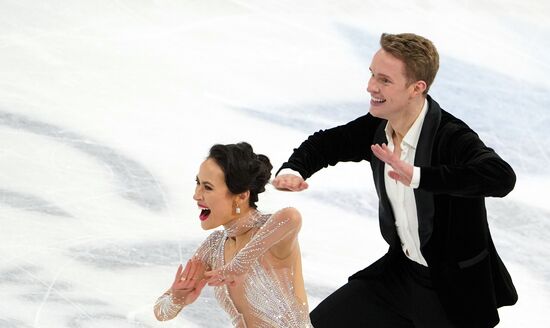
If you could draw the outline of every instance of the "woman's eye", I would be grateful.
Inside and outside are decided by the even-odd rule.
[[[208,190],[212,190],[212,188],[211,187],[207,185],[206,187],[205,185],[205,189]]]

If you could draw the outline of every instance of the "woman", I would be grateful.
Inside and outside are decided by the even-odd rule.
[[[204,241],[192,259],[185,266],[179,265],[173,285],[156,302],[154,310],[157,320],[169,320],[175,317],[183,308],[196,300],[205,285],[214,286],[217,300],[229,315],[234,327],[311,327],[301,267],[301,256],[297,237],[301,226],[301,216],[295,208],[285,208],[272,215],[260,213],[257,209],[258,194],[264,191],[271,174],[272,165],[266,156],[255,154],[249,144],[243,143],[212,146],[208,158],[200,165],[194,197],[200,211],[199,218],[203,229],[208,230],[223,226],[223,230],[216,230]]]

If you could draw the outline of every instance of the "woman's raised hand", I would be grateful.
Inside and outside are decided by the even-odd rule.
[[[174,281],[171,287],[171,291],[173,296],[174,302],[179,304],[186,305],[193,303],[197,299],[207,282],[204,275],[206,268],[202,261],[194,259],[190,259],[184,268],[180,263]]]

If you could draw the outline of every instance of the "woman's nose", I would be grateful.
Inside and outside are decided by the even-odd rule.
[[[197,201],[201,200],[202,198],[202,194],[200,186],[196,186],[195,191],[193,197],[194,200]]]

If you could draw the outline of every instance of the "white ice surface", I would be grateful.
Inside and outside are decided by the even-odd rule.
[[[228,327],[228,321],[209,291],[171,323],[157,323],[151,310],[154,299],[168,287],[179,262],[186,260],[209,232],[201,231],[192,195],[197,168],[212,144],[250,141],[258,152],[267,154],[277,168],[306,136],[317,130],[346,122],[367,112],[369,96],[365,93],[369,65],[381,32],[414,32],[432,39],[441,53],[441,69],[430,94],[447,110],[464,119],[492,147],[515,168],[518,178],[516,189],[504,199],[488,199],[490,223],[497,248],[512,275],[520,297],[518,305],[501,309],[501,327],[546,327],[550,302],[550,222],[550,141],[550,69],[547,58],[550,47],[550,2],[530,0],[437,1],[433,0],[374,1],[333,0],[329,1],[204,0],[168,1],[58,1],[0,0],[0,300],[0,327]],[[261,210],[269,212],[288,205],[298,207],[305,218],[300,237],[305,281],[311,309],[345,281],[349,275],[373,262],[387,250],[377,224],[377,201],[368,164],[340,164],[310,178],[310,190],[297,194],[268,191],[261,196]]]

